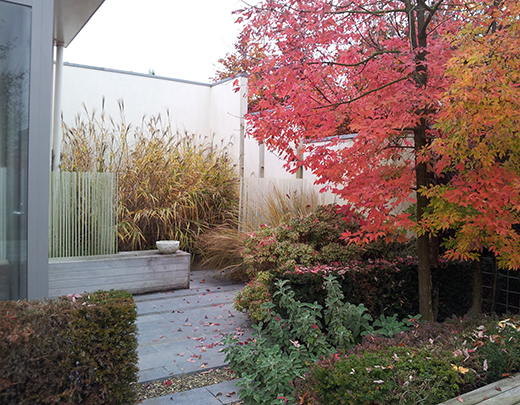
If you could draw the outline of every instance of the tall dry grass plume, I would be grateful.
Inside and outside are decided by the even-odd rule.
[[[227,222],[237,220],[239,200],[239,183],[234,164],[224,148],[213,145],[212,139],[192,134],[173,131],[169,117],[164,122],[160,115],[144,119],[141,126],[133,129],[126,125],[124,119],[124,105],[120,103],[121,115],[119,124],[101,112],[99,118],[95,112],[87,113],[87,122],[78,118],[73,128],[65,126],[61,165],[63,171],[113,171],[118,173],[119,204],[118,215],[118,229],[119,249],[125,251],[153,248],[157,240],[180,240],[182,249],[193,252],[196,237],[214,227]]]
[[[201,265],[207,268],[219,269],[232,278],[241,279],[247,278],[241,255],[244,238],[264,224],[275,227],[283,222],[284,218],[304,216],[314,211],[321,201],[315,189],[309,187],[305,187],[304,182],[299,180],[281,181],[262,179],[253,179],[244,184],[240,221],[230,221],[212,229],[201,238],[197,238],[197,244],[203,255],[203,259]]]

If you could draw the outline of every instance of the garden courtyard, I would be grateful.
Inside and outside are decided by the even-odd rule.
[[[62,122],[62,139],[53,151],[57,167],[51,175],[49,266],[42,289],[53,292],[55,300],[0,301],[0,403],[7,404],[203,404],[240,403],[247,405],[389,405],[520,404],[520,143],[519,139],[520,5],[515,0],[446,3],[442,0],[363,1],[268,0],[238,13],[244,26],[234,53],[223,59],[225,81],[241,96],[230,144],[223,142],[229,134],[209,135],[176,130],[169,116],[148,116],[135,128],[124,121],[124,103],[119,101],[121,121],[88,110],[73,123]],[[176,241],[181,251],[166,253],[155,251],[158,241]],[[272,179],[265,176],[270,162],[281,163]],[[216,123],[227,114],[209,113]],[[208,84],[204,94],[214,94]]]

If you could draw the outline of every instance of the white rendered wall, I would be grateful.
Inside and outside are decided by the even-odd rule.
[[[82,119],[87,120],[84,105],[91,115],[93,111],[100,113],[103,97],[105,101],[105,113],[119,123],[120,119],[118,100],[123,100],[125,122],[135,128],[142,126],[143,118],[160,114],[165,118],[168,113],[173,127],[182,132],[186,131],[205,137],[213,137],[214,144],[225,146],[236,161],[239,169],[241,145],[243,139],[243,177],[293,179],[297,176],[288,172],[283,166],[285,162],[274,153],[269,151],[252,138],[244,137],[243,116],[247,111],[247,78],[242,76],[212,84],[200,83],[156,76],[65,63],[63,70],[63,95],[62,104],[63,120],[69,127],[75,125],[76,117],[80,114]],[[313,174],[305,170],[302,178],[314,181]]]
[[[213,84],[198,83],[156,76],[69,64],[65,64],[63,75],[63,96],[62,109],[64,122],[69,126],[74,126],[77,115],[81,114],[82,118],[86,120],[85,106],[91,115],[92,111],[100,112],[103,98],[105,99],[105,113],[117,122],[121,122],[118,101],[123,99],[125,122],[133,127],[141,127],[143,118],[160,114],[165,119],[169,113],[172,126],[182,132],[187,131],[205,137],[216,135],[215,142],[231,145],[230,151],[237,160],[239,155],[240,121],[240,111],[241,92],[234,92],[232,79]]]

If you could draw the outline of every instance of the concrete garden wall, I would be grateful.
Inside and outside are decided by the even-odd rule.
[[[161,254],[156,250],[149,251],[123,252],[117,254],[79,257],[53,258],[49,259],[49,298],[72,294],[80,294],[99,290],[122,289],[134,294],[140,294],[150,292],[189,288],[190,254],[179,250],[173,254]]]

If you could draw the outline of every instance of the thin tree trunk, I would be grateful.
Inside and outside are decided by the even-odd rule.
[[[471,312],[478,314],[482,313],[482,295],[483,273],[483,269],[482,256],[480,259],[473,262],[473,295]]]
[[[418,270],[419,292],[419,308],[422,319],[428,321],[434,321],[432,304],[431,281],[430,256],[430,246],[429,233],[418,236]],[[428,172],[426,163],[416,163],[416,183],[418,191],[422,187],[428,186]],[[419,151],[426,146],[426,140],[425,121],[421,120],[422,125],[414,131],[414,136],[416,151]],[[425,209],[429,203],[427,198],[417,192],[417,223],[421,222]]]
[[[494,312],[496,307],[496,302],[498,294],[498,266],[496,260],[496,258],[493,254],[493,287],[492,294],[491,307],[491,311]]]

